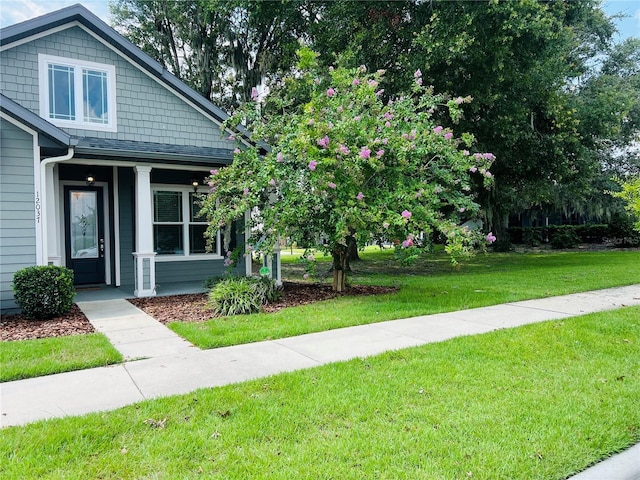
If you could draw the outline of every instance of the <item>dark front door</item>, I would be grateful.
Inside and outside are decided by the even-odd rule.
[[[75,284],[97,284],[105,282],[105,249],[104,226],[103,187],[67,187],[64,192],[65,198],[65,239],[67,267],[73,269],[75,276]]]

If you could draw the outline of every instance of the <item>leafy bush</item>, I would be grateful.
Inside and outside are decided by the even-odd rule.
[[[218,283],[222,281],[223,277],[217,276],[207,277],[203,282],[203,288],[209,291]]]
[[[274,281],[266,277],[255,278],[237,277],[222,280],[215,285],[209,294],[209,306],[217,315],[226,316],[231,315],[255,313],[260,311],[261,307],[266,304],[277,299],[280,293]]]
[[[65,314],[72,308],[75,291],[73,285],[74,274],[72,270],[59,266],[33,266],[19,270],[14,274],[12,286],[16,302],[28,319],[45,319]]]
[[[550,235],[552,235],[550,243],[553,249],[565,249],[576,248],[580,243],[580,239],[573,228],[559,228]]]

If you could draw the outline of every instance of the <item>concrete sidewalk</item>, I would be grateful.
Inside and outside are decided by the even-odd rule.
[[[214,387],[354,358],[370,356],[386,351],[437,342],[459,336],[476,334],[533,323],[640,304],[640,285],[624,287],[520,302],[345,328],[295,337],[203,351],[196,348],[124,300],[81,302],[80,306],[97,330],[104,332],[126,358],[146,358],[108,367],[91,369],[0,384],[1,415],[0,426],[20,425],[43,419],[111,410],[147,399],[185,393],[201,388]],[[640,463],[632,476],[580,477],[580,480],[595,479],[640,479]]]

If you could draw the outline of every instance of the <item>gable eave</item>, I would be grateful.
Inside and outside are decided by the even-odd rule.
[[[72,137],[68,134],[54,125],[0,93],[0,111],[9,117],[27,127],[37,132],[41,135],[61,146],[68,147],[76,144],[77,140]],[[47,143],[43,141],[39,143]]]

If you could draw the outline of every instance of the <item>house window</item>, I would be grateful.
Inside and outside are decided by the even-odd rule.
[[[172,189],[158,189],[153,190],[153,202],[154,216],[153,220],[154,242],[154,250],[158,255],[191,256],[202,254],[207,254],[207,240],[204,235],[208,225],[205,218],[198,215],[200,210],[198,203],[198,195],[188,190]],[[220,255],[220,232],[211,243],[210,253]]]
[[[116,131],[115,72],[115,66],[80,61],[40,54],[39,58],[40,80],[41,116],[57,126],[91,130]]]

